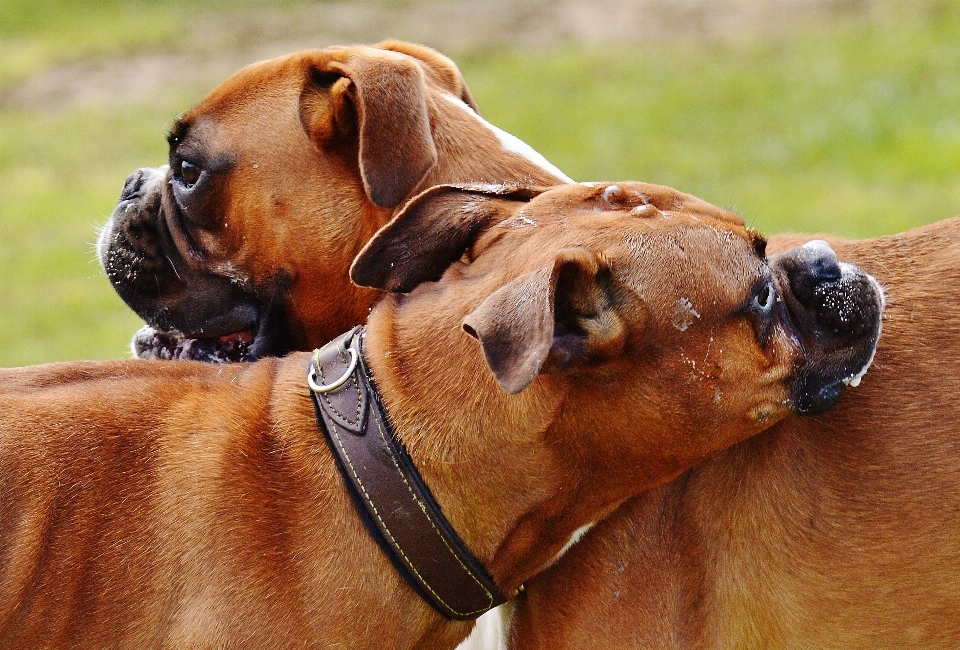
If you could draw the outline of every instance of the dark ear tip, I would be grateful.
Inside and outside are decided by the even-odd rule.
[[[536,376],[524,375],[518,378],[501,375],[497,375],[497,379],[504,391],[508,394],[514,395],[522,392],[532,384]]]
[[[386,183],[382,180],[368,183],[365,177],[364,180],[365,189],[368,196],[372,203],[378,207],[387,209],[394,208],[406,199],[406,189],[397,184]]]
[[[449,266],[461,257],[463,252],[485,227],[502,219],[512,209],[511,202],[530,200],[546,189],[542,187],[475,184],[445,184],[431,187],[414,197],[385,225],[367,243],[354,260],[349,272],[350,279],[357,285],[393,292],[409,292],[422,282],[438,280]]]
[[[409,286],[403,282],[403,277],[394,272],[393,263],[386,267],[380,262],[387,257],[386,253],[375,246],[371,251],[369,242],[368,244],[355,259],[349,270],[349,278],[356,286],[371,288],[393,293],[406,293],[412,290],[416,285]]]
[[[363,287],[377,287],[378,285],[376,270],[367,265],[359,256],[352,264],[349,270],[349,278],[355,285]]]

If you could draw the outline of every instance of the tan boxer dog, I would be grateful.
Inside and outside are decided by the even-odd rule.
[[[863,267],[882,283],[889,299],[883,323],[884,334],[872,369],[854,399],[815,419],[792,418],[696,467],[669,484],[629,502],[596,528],[547,572],[530,582],[513,618],[511,648],[654,648],[695,650],[703,648],[922,649],[951,650],[960,647],[960,412],[957,402],[960,381],[960,217],[897,235],[864,241],[830,240],[839,254]],[[781,249],[798,241],[790,236],[772,239],[771,246]]]
[[[612,186],[567,185],[548,191],[438,187],[423,194],[366,246],[351,270],[356,281],[394,292],[375,306],[362,339],[363,360],[396,433],[460,539],[507,596],[562,554],[575,532],[603,517],[627,497],[661,483],[705,457],[806,410],[825,410],[867,369],[879,337],[882,294],[868,275],[838,260],[827,246],[804,247],[766,260],[763,241],[734,215],[667,188],[642,184]],[[446,621],[404,582],[362,524],[315,418],[308,382],[316,378],[313,354],[303,353],[249,364],[151,363],[135,360],[55,364],[0,372],[0,647],[263,647],[450,648],[467,635],[471,623]],[[323,376],[316,395],[349,395],[362,379],[349,368],[339,381]],[[333,426],[331,440],[354,434]]]
[[[571,181],[530,147],[481,119],[460,73],[451,60],[425,47],[395,41],[372,47],[329,47],[253,64],[234,75],[178,120],[170,133],[170,165],[136,171],[127,180],[119,202],[99,241],[99,257],[118,294],[150,325],[135,336],[134,354],[147,359],[247,360],[315,347],[364,320],[377,292],[350,284],[346,269],[362,245],[417,191],[439,183],[477,181],[549,185]]]

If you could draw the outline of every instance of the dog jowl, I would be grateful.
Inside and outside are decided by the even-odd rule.
[[[218,361],[245,360],[315,347],[363,320],[377,292],[350,284],[346,268],[364,243],[416,192],[437,183],[480,181],[549,185],[570,180],[525,144],[481,119],[460,73],[451,61],[428,48],[392,41],[373,47],[337,47],[303,52],[249,66],[231,77],[177,121],[169,136],[169,165],[135,171],[127,180],[119,202],[101,236],[99,254],[107,274],[121,298],[148,323],[134,338],[134,354],[144,358],[173,358]]]

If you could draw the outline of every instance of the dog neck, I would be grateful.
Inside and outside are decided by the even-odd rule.
[[[431,111],[437,116],[433,121],[432,134],[439,158],[446,164],[435,166],[424,178],[416,191],[421,191],[438,184],[456,182],[475,182],[479,179],[499,179],[497,181],[546,186],[574,182],[568,176],[523,141],[489,123],[460,100],[445,92],[438,90],[432,97]],[[470,142],[471,156],[463,155],[464,142]]]
[[[445,517],[392,428],[375,387],[370,381],[363,344],[363,328],[355,328],[315,351],[308,377],[317,417],[355,505],[368,530],[409,584],[440,613],[449,619],[471,620],[505,601],[497,585],[464,545]]]
[[[424,480],[461,538],[494,578],[504,592],[509,594],[553,561],[578,529],[607,513],[609,504],[582,497],[594,487],[586,484],[569,448],[556,442],[566,438],[551,430],[568,390],[564,378],[544,376],[519,395],[507,395],[495,381],[484,363],[479,346],[458,327],[461,317],[439,300],[390,297],[381,301],[368,319],[366,345],[368,364],[395,429]],[[428,322],[427,313],[435,315],[427,327],[411,329],[409,322]],[[456,352],[438,355],[437,350]]]

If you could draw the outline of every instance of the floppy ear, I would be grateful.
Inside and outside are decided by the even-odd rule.
[[[456,65],[452,60],[433,49],[422,45],[393,40],[388,40],[373,46],[377,48],[399,52],[414,57],[427,64],[425,70],[433,81],[450,92],[454,97],[458,97],[475,112],[479,113],[477,106],[461,73]]]
[[[394,292],[408,292],[422,282],[438,280],[450,265],[461,257],[483,231],[492,225],[509,217],[519,204],[527,202],[546,188],[472,185],[441,185],[430,188],[413,199],[367,243],[355,259],[350,270],[351,281],[359,285]]]
[[[646,320],[646,312],[638,296],[615,281],[603,256],[584,248],[568,248],[558,252],[553,266],[521,276],[493,293],[474,311],[464,318],[463,325],[465,331],[479,340],[487,363],[505,391],[512,394],[522,391],[541,373],[569,373],[610,360],[622,353],[631,329],[635,332],[643,328]]]
[[[366,193],[373,203],[384,208],[396,207],[411,193],[437,161],[437,153],[431,130],[423,72],[413,60],[395,53],[384,52],[383,56],[351,55],[343,62],[330,60],[320,63],[311,71],[301,96],[300,117],[305,130],[318,147],[330,145],[336,135],[355,135],[358,146],[359,168]]]

